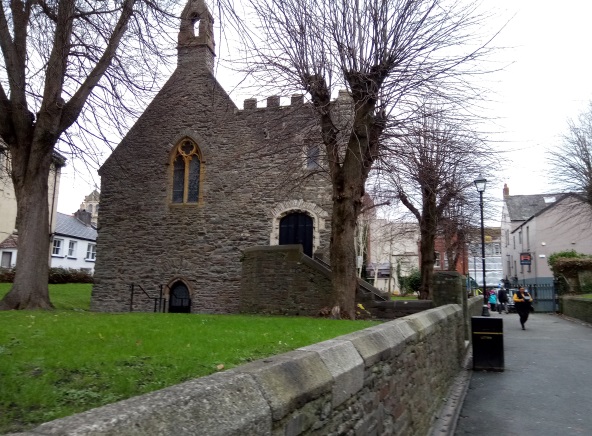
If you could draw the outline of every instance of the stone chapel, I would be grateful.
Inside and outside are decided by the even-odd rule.
[[[238,109],[213,74],[215,52],[212,17],[202,0],[190,1],[183,11],[178,40],[178,60],[176,70],[101,168],[101,206],[99,211],[97,251],[91,309],[98,311],[130,311],[130,287],[132,283],[152,292],[162,284],[168,312],[223,313],[238,313],[242,254],[247,247],[301,243],[307,255],[328,253],[331,211],[331,186],[324,169],[326,165],[319,131],[311,104],[305,103],[302,95],[292,95],[290,105],[281,106],[279,96],[267,97],[266,107],[259,107],[256,99],[245,100],[243,109]],[[152,302],[141,295],[133,301],[134,310],[153,311]]]

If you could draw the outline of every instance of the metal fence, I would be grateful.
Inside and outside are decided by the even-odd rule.
[[[554,283],[547,283],[545,284],[534,284],[528,286],[533,297],[534,301],[534,306],[535,312],[554,312],[558,311],[558,299]]]

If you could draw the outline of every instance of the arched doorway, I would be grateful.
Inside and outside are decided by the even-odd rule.
[[[310,257],[312,257],[313,251],[313,219],[308,214],[301,212],[295,212],[285,216],[280,220],[279,245],[296,244],[301,244],[303,247],[303,252]]]
[[[190,313],[191,307],[191,301],[189,291],[187,286],[182,281],[178,281],[170,288],[169,299],[169,304],[168,313]]]

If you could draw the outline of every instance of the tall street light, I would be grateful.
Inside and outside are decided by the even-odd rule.
[[[478,178],[474,182],[476,188],[479,193],[480,197],[481,227],[481,243],[482,265],[483,291],[483,295],[484,301],[483,303],[482,316],[490,317],[488,306],[488,298],[486,290],[485,246],[484,225],[483,198],[483,192],[485,191],[486,185],[487,180],[479,174]]]

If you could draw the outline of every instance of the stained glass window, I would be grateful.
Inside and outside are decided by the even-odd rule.
[[[197,203],[199,199],[199,189],[201,161],[198,148],[196,144],[189,140],[183,140],[176,148],[176,153],[173,164],[172,203]]]

